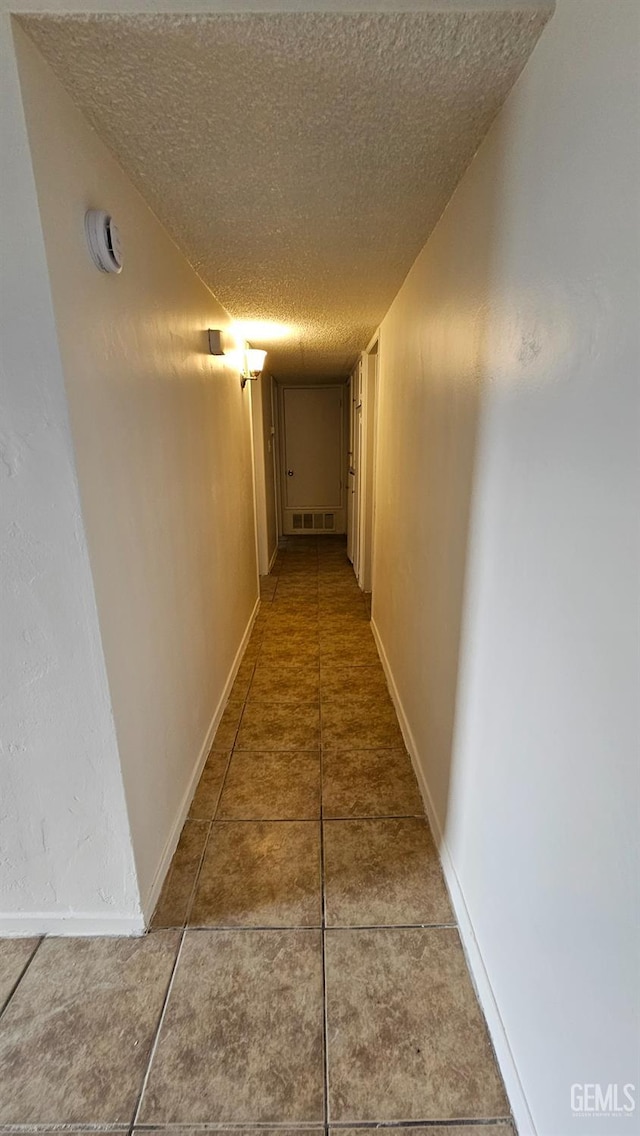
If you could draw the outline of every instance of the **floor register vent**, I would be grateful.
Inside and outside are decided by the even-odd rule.
[[[334,531],[335,525],[335,515],[332,513],[317,512],[313,513],[293,513],[292,526],[294,530]]]

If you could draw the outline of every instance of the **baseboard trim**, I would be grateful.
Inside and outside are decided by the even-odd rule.
[[[0,913],[0,938],[26,938],[38,936],[68,936],[79,937],[102,936],[142,936],[145,932],[145,923],[141,914],[129,916],[115,916],[93,913],[28,912],[22,915],[15,913]]]
[[[439,852],[443,871],[458,924],[459,931],[473,983],[485,1018],[502,1075],[519,1136],[536,1136],[536,1130],[508,1038],[475,933],[472,921],[450,851],[437,816],[429,786],[419,758],[418,749],[396,685],[377,624],[372,617],[371,627],[404,739],[416,776],[427,814]]]
[[[151,885],[142,903],[144,922],[147,927],[154,911],[194,795],[215,735],[252,632],[260,606],[260,598],[258,597],[244,633],[219,701],[213,715],[196,761],[191,779],[182,800]]]
[[[270,573],[276,560],[279,549],[278,543],[276,543],[275,547],[270,560],[268,570],[268,574]]]

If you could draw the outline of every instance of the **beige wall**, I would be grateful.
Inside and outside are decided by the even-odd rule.
[[[382,324],[374,620],[435,827],[465,942],[522,1134],[607,1136],[634,1124],[630,1116],[573,1116],[570,1085],[596,1081],[602,1085],[637,1083],[638,1039],[638,679],[638,369],[638,10],[634,4],[560,0],[555,16]]]
[[[227,326],[228,316],[201,282],[21,31],[15,30],[20,73],[44,234],[88,543],[140,889],[147,912],[186,807],[198,767],[257,598],[249,390],[243,391],[231,363],[208,355],[206,328]],[[88,206],[113,212],[123,239],[124,269],[120,276],[100,274],[88,258],[82,220]]]
[[[0,504],[1,508],[0,595],[0,680],[1,700],[0,759],[0,935],[128,933],[142,930],[140,902],[80,498],[37,199],[24,119],[9,15],[0,11],[0,142],[0,257],[2,284],[0,303]]]

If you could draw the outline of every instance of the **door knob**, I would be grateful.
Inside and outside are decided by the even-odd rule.
[[[288,477],[292,477],[294,476],[294,472],[292,469],[288,469],[287,471],[287,475]]]

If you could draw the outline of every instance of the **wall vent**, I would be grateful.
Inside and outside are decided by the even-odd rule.
[[[307,531],[311,530],[320,531],[335,531],[335,513],[315,512],[317,513],[293,513],[291,522],[293,530],[300,530]]]

